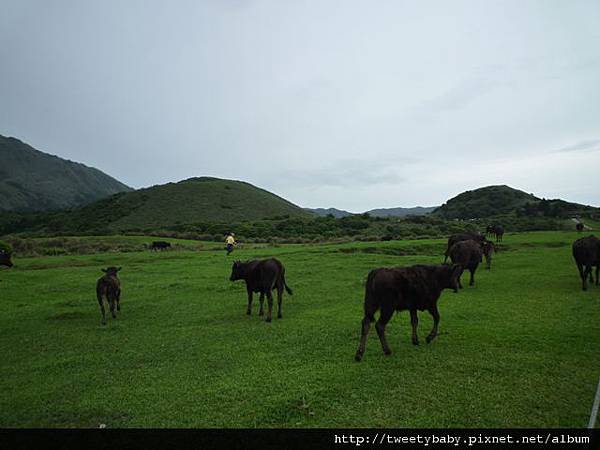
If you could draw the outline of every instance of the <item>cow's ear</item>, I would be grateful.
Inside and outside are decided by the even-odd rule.
[[[100,270],[105,273],[107,273],[107,269],[103,268]]]
[[[118,272],[121,271],[122,267],[118,267],[116,271]]]

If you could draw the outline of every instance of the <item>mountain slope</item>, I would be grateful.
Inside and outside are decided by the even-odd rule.
[[[116,193],[132,189],[97,169],[41,152],[17,139],[0,135],[0,211],[39,211],[66,208],[87,204]]]
[[[121,230],[155,230],[177,226],[204,223],[243,221],[287,216],[292,217],[311,217],[310,213],[276,195],[245,182],[207,177],[198,177],[175,183],[170,183],[125,193],[121,193],[74,210],[50,215],[42,221],[52,228],[55,224],[57,230],[64,229],[85,231],[94,229]]]
[[[444,204],[434,210],[432,214],[447,219],[461,219],[484,218],[502,215],[531,216],[540,216],[558,218],[564,218],[579,215],[586,215],[598,212],[598,208],[572,203],[557,199],[541,199],[531,194],[503,185],[484,187],[470,191],[466,191],[450,199]]]

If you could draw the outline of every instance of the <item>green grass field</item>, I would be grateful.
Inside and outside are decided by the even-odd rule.
[[[433,322],[427,313],[419,314],[421,347],[411,345],[408,312],[396,314],[386,329],[393,355],[384,356],[373,328],[362,363],[352,360],[358,345],[365,279],[369,270],[376,267],[441,262],[445,241],[429,240],[247,248],[228,257],[208,244],[193,251],[111,253],[15,258],[15,268],[0,271],[0,427],[188,427],[586,427],[600,373],[600,286],[583,293],[569,246],[578,235],[567,232],[506,234],[502,251],[496,255],[491,272],[477,271],[476,285],[457,294],[445,290],[440,300],[441,335],[428,345],[423,341]],[[233,258],[277,257],[286,265],[286,278],[295,295],[284,297],[283,319],[267,324],[259,318],[256,298],[252,317],[247,315],[244,282],[231,283],[228,279]],[[122,265],[122,310],[118,318],[101,327],[94,283],[106,265]]]

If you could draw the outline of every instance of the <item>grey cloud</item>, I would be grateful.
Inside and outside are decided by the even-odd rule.
[[[555,152],[591,152],[600,151],[600,139],[594,139],[588,140],[581,141],[575,144],[568,146],[555,150]]]

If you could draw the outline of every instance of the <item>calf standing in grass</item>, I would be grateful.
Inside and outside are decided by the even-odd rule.
[[[470,280],[469,284],[471,287],[474,283],[474,276],[479,264],[482,260],[482,247],[479,243],[472,240],[468,240],[464,241],[460,241],[453,245],[449,252],[450,257],[452,262],[460,267],[460,272],[457,280],[459,288],[463,288],[460,279],[463,272],[467,268],[470,272]],[[491,255],[488,262],[491,263]]]
[[[417,327],[418,323],[417,311],[428,310],[433,317],[434,323],[433,328],[425,340],[428,344],[438,333],[438,326],[440,318],[437,306],[437,302],[443,289],[450,288],[457,292],[457,280],[461,267],[450,265],[441,265],[433,266],[418,265],[409,267],[385,268],[374,269],[369,273],[366,284],[364,306],[364,317],[362,321],[360,344],[355,357],[356,361],[360,361],[363,356],[371,322],[375,321],[374,315],[377,310],[382,310],[375,326],[385,355],[392,354],[385,336],[385,327],[395,311],[409,310],[412,324],[412,344],[418,345]]]
[[[248,298],[247,314],[251,315],[251,310],[253,298],[253,293],[260,293],[260,305],[259,316],[264,315],[263,302],[266,294],[268,301],[268,314],[265,322],[271,322],[272,318],[273,299],[271,290],[275,288],[277,290],[278,310],[278,318],[282,318],[282,295],[284,287],[288,294],[292,295],[292,291],[287,285],[285,281],[285,269],[282,263],[278,260],[274,258],[250,261],[244,263],[240,261],[234,262],[230,279],[232,281],[243,279],[246,283]]]
[[[155,251],[160,250],[164,250],[169,249],[171,248],[171,244],[169,242],[163,241],[155,241],[150,245],[150,249]]]
[[[587,279],[589,276],[590,282],[593,282],[592,270],[594,265],[596,268],[596,285],[599,285],[600,267],[600,240],[591,234],[590,236],[578,239],[573,243],[572,250],[573,256],[577,265],[582,281],[582,289],[587,291]]]
[[[11,253],[4,250],[5,249],[0,248],[0,266],[5,266],[9,268],[13,266],[13,264],[11,260]]]
[[[106,274],[99,279],[98,279],[96,288],[97,298],[101,311],[101,321],[104,326],[106,324],[104,303],[103,299],[105,298],[109,304],[111,314],[113,318],[116,318],[115,308],[120,312],[120,295],[121,291],[120,286],[120,282],[117,276],[117,274],[122,268],[110,267],[106,269],[101,270]]]

